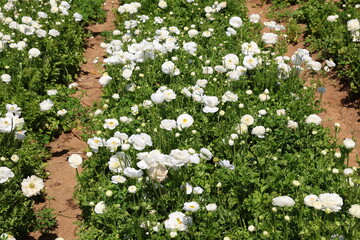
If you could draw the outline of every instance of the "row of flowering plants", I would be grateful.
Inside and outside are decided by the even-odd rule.
[[[70,96],[74,91],[75,84],[71,84],[72,79],[78,70],[82,59],[83,45],[85,33],[82,27],[86,24],[75,0],[72,5],[68,2],[55,0],[25,1],[7,0],[0,3],[0,139],[0,239],[9,239],[20,238],[33,231],[43,231],[53,228],[56,224],[51,209],[44,209],[35,213],[33,208],[35,201],[43,201],[45,197],[44,182],[46,175],[43,160],[49,157],[49,153],[44,145],[61,132],[72,128],[79,113],[74,109],[80,109],[79,100]]]
[[[360,55],[360,21],[360,5],[358,1],[348,0],[350,1],[314,1],[303,2],[300,8],[293,14],[297,21],[306,24],[307,41],[310,45],[313,51],[319,51],[319,59],[332,59],[336,64],[336,71],[340,77],[344,80],[346,86],[350,86],[353,93],[358,93],[360,89],[360,82],[358,77],[359,73]]]
[[[356,143],[348,137],[341,146],[328,135],[328,130],[323,128],[313,100],[314,88],[305,86],[298,76],[302,70],[307,69],[307,77],[316,77],[326,64],[313,60],[307,50],[299,49],[291,58],[277,54],[284,49],[283,26],[274,22],[260,24],[258,15],[248,15],[243,1],[218,2],[210,0],[145,1],[127,2],[118,8],[118,26],[109,41],[101,45],[109,56],[104,60],[106,69],[99,81],[104,91],[101,107],[93,111],[91,125],[94,134],[88,136],[88,159],[83,162],[77,158],[71,159],[71,166],[78,167],[81,163],[84,171],[78,176],[79,186],[76,194],[83,212],[80,239],[339,239],[355,239],[359,234],[360,201],[358,197],[359,171],[344,164]],[[264,26],[266,33],[259,33]],[[336,131],[340,131],[340,126],[336,124]]]

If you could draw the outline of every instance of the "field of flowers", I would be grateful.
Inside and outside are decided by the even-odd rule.
[[[291,57],[283,57],[284,49],[283,26],[274,22],[264,23],[269,32],[260,34],[259,15],[248,16],[244,2],[231,0],[224,2],[187,0],[161,1],[128,1],[118,8],[117,28],[102,46],[107,51],[106,70],[99,81],[104,91],[101,108],[95,109],[91,123],[92,134],[88,136],[88,159],[81,166],[85,169],[78,177],[79,185],[76,194],[83,212],[79,239],[344,239],[358,239],[360,211],[359,188],[359,170],[346,165],[349,153],[356,145],[349,137],[340,146],[320,124],[322,120],[317,114],[319,110],[312,97],[317,88],[305,86],[298,74],[307,69],[306,77],[316,79],[335,64],[330,58],[324,63],[313,60],[307,50],[301,48]],[[73,168],[82,162],[73,160]],[[341,130],[337,125],[336,132]]]
[[[45,159],[50,155],[45,145],[62,132],[70,130],[80,122],[87,125],[87,160],[75,154],[68,159],[74,169],[82,165],[83,171],[77,174],[78,186],[75,194],[83,213],[79,234],[79,239],[295,239],[360,239],[359,168],[348,166],[349,154],[356,145],[350,135],[340,145],[321,124],[318,104],[314,101],[315,85],[305,86],[306,79],[314,83],[330,69],[336,67],[340,74],[348,74],[356,90],[359,57],[357,39],[359,29],[358,6],[351,0],[338,4],[310,0],[295,14],[308,24],[313,34],[313,45],[322,49],[323,63],[313,60],[307,49],[300,49],[291,57],[282,56],[286,50],[285,26],[275,22],[259,23],[259,15],[248,15],[245,1],[231,0],[220,2],[212,0],[154,0],[126,1],[117,10],[117,28],[111,33],[103,33],[107,41],[101,45],[108,54],[104,61],[106,69],[99,81],[104,93],[99,107],[92,109],[91,119],[83,119],[88,115],[73,95],[77,84],[73,82],[82,61],[86,24],[104,21],[103,0],[34,1],[0,0],[0,70],[0,240],[20,239],[32,231],[49,231],[56,226],[54,215],[49,208],[34,212],[34,203],[44,200]],[[335,133],[342,130],[335,124]],[[334,31],[338,37],[329,37]]]
[[[34,213],[33,207],[35,202],[44,201],[44,180],[46,176],[43,160],[49,157],[49,152],[44,145],[61,132],[74,128],[75,120],[79,118],[81,108],[78,99],[70,96],[74,91],[76,84],[71,83],[83,59],[82,53],[85,34],[84,25],[93,20],[86,13],[100,8],[103,1],[93,0],[91,5],[84,7],[82,1],[74,0],[70,3],[65,1],[31,1],[1,0],[0,5],[0,96],[0,239],[12,239],[24,236],[33,231],[46,231],[52,229],[56,224],[52,210],[46,208]],[[80,12],[85,11],[84,17]]]
[[[359,1],[353,0],[338,1],[314,0],[304,1],[300,0],[296,1],[276,1],[270,1],[275,3],[275,7],[281,8],[287,5],[294,4],[298,4],[301,6],[295,11],[291,12],[288,16],[284,15],[288,19],[294,19],[296,23],[301,23],[306,25],[305,35],[307,44],[311,46],[311,50],[319,53],[318,57],[323,60],[328,59],[332,59],[336,64],[335,69],[338,75],[343,81],[348,88],[349,86],[354,94],[360,91],[359,69],[360,61],[360,49],[359,45],[360,39],[360,24],[359,20],[360,14],[360,6]]]

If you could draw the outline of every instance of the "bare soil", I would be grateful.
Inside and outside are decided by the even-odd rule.
[[[321,101],[320,105],[324,110],[318,115],[323,119],[322,124],[325,127],[329,128],[331,133],[334,134],[334,123],[340,123],[341,127],[340,128],[341,130],[338,135],[338,142],[342,143],[345,138],[353,138],[357,143],[360,139],[360,126],[359,103],[354,101],[349,101],[349,97],[350,93],[343,87],[338,78],[337,80],[334,73],[333,75],[322,79],[322,87],[326,87],[326,92],[321,97]],[[250,14],[259,14],[261,17],[261,23],[269,21],[268,14],[270,10],[271,4],[263,4],[264,1],[258,0],[246,0],[249,15]],[[292,56],[298,48],[306,48],[303,35],[301,35],[298,44],[289,44],[285,56]],[[360,148],[356,147],[350,154],[350,166],[359,166],[356,162],[357,156],[360,156]],[[320,94],[316,93],[316,99],[320,100]],[[299,6],[292,6],[290,10],[294,10]],[[316,59],[316,54],[313,54],[311,58]],[[306,85],[311,84],[307,80]]]
[[[84,149],[88,146],[81,138],[82,131],[74,128],[71,132],[62,134],[54,141],[48,145],[52,154],[52,158],[48,160],[46,170],[49,176],[45,183],[46,197],[46,202],[38,204],[35,208],[40,209],[46,207],[53,208],[58,224],[57,228],[54,231],[47,234],[43,234],[36,232],[32,234],[26,239],[53,240],[60,236],[66,240],[76,239],[76,234],[78,226],[75,222],[81,219],[81,211],[73,196],[74,191],[76,187],[76,170],[70,166],[67,160],[70,155],[75,153],[79,154],[85,159]],[[106,0],[103,8],[107,13],[106,23],[93,25],[86,28],[91,31],[93,36],[86,40],[86,49],[84,53],[85,62],[81,67],[81,71],[77,80],[78,86],[78,90],[75,96],[79,97],[83,106],[90,107],[99,102],[102,94],[101,87],[98,81],[104,70],[101,63],[105,56],[105,52],[100,46],[102,40],[100,33],[104,31],[111,31],[115,29],[114,21],[115,16],[112,10],[117,8],[119,4],[118,1],[110,0]],[[98,57],[98,63],[92,62]],[[81,172],[81,168],[78,168],[78,172]]]

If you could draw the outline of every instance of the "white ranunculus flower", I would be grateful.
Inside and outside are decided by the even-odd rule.
[[[360,205],[358,204],[354,204],[353,206],[352,204],[349,210],[349,213],[353,216],[357,218],[360,218]]]
[[[143,171],[141,169],[137,170],[133,168],[127,167],[124,170],[124,175],[131,178],[139,178],[143,176]]]
[[[260,15],[258,14],[251,14],[249,17],[249,21],[253,23],[258,23],[260,20]]]
[[[183,209],[186,211],[193,212],[197,212],[195,211],[199,210],[200,207],[198,203],[194,201],[192,202],[185,202],[184,205]]]
[[[251,115],[247,114],[243,116],[240,121],[247,126],[249,126],[253,124],[254,123],[254,119]]]
[[[346,149],[351,149],[355,148],[355,141],[353,141],[353,140],[349,138],[345,138],[343,142],[344,145]]]
[[[221,160],[220,162],[219,160],[219,165],[230,170],[234,170],[235,168],[235,166],[231,164],[229,160]]]
[[[183,213],[181,212],[174,212],[170,214],[169,213],[169,218],[164,222],[165,228],[169,230],[185,231],[188,229],[188,225],[191,225],[192,221],[192,218],[187,216]]]
[[[106,86],[112,79],[113,78],[106,73],[105,72],[102,76],[101,78],[100,76],[99,82],[101,86]]]
[[[80,166],[81,166],[81,165],[83,161],[82,157],[78,154],[72,154],[68,159],[68,161],[71,167],[76,168]]]
[[[262,41],[267,44],[275,44],[277,42],[278,36],[277,34],[273,33],[263,33],[262,37]]]
[[[160,0],[158,4],[158,7],[162,9],[165,9],[167,7],[167,3],[163,0]]]
[[[9,178],[13,178],[15,176],[11,169],[10,169],[6,167],[0,167],[0,184],[5,183]]]
[[[121,183],[125,183],[126,182],[126,178],[120,175],[115,175],[111,177],[111,182],[115,184]]]
[[[152,102],[154,102],[156,104],[160,104],[164,102],[165,101],[165,97],[163,93],[164,92],[158,91],[157,92],[152,94],[150,98],[151,98]]]
[[[216,96],[206,96],[202,99],[204,100],[204,105],[203,112],[208,113],[213,113],[218,111],[219,109],[220,108],[216,107],[220,102]]]
[[[212,204],[209,204],[205,206],[206,210],[210,212],[215,211],[216,211],[217,207],[218,206],[214,203],[210,203]]]
[[[313,194],[309,194],[311,195],[307,195],[304,199],[304,203],[305,205],[310,207],[314,207],[314,204],[317,200],[318,202],[318,196],[317,196]]]
[[[180,73],[179,69],[178,69],[172,61],[167,61],[163,63],[161,67],[162,72],[166,74],[173,75],[179,75]]]
[[[347,24],[347,30],[353,32],[359,30],[360,30],[360,23],[358,19],[352,19],[348,21]]]
[[[40,110],[42,111],[46,111],[50,110],[53,106],[54,104],[52,100],[48,99],[43,101],[40,103]]]
[[[239,63],[239,59],[237,55],[230,53],[232,54],[227,54],[223,59],[223,65],[226,69],[231,70],[235,69],[238,63]]]
[[[12,78],[11,77],[9,74],[2,74],[1,77],[0,77],[3,82],[8,83],[10,82]]]
[[[305,121],[308,125],[309,124],[313,123],[317,125],[321,125],[320,124],[322,120],[319,116],[315,114],[312,114],[308,116]]]
[[[44,188],[44,184],[43,179],[40,178],[34,175],[30,176],[29,176],[22,181],[21,186],[22,191],[26,197],[31,197],[40,194],[40,191]]]
[[[237,17],[234,17],[230,18],[229,23],[232,27],[236,28],[240,28],[241,27],[243,23],[241,18],[236,16]]]
[[[295,205],[295,201],[290,197],[286,196],[280,196],[278,197],[277,197],[272,200],[272,204],[275,206],[282,207],[291,207]]]
[[[194,120],[191,115],[187,114],[182,114],[180,115],[179,115],[176,121],[178,126],[181,128],[187,128],[191,126],[193,124]]]
[[[0,239],[9,240],[16,240],[14,236],[13,238],[13,236],[6,233],[2,233],[0,236]]]
[[[177,125],[177,124],[175,120],[173,120],[165,119],[161,121],[160,128],[170,131],[178,126]]]
[[[299,127],[298,123],[292,120],[289,120],[287,124],[287,128],[294,130],[298,128]]]
[[[42,53],[38,50],[40,49],[35,48],[31,48],[28,52],[30,58],[34,58],[37,57]]]
[[[251,134],[255,135],[260,138],[264,138],[265,136],[266,131],[265,127],[261,126],[256,126],[256,127],[252,129]]]
[[[116,128],[119,124],[119,123],[117,119],[105,119],[105,122],[103,126],[105,129],[109,129],[112,130]]]
[[[321,202],[322,206],[322,210],[327,211],[336,212],[341,210],[341,206],[343,205],[343,200],[338,194],[334,193],[325,193],[319,195],[319,201]]]
[[[337,15],[331,15],[329,16],[328,16],[326,20],[330,22],[335,22],[339,16]]]
[[[100,201],[100,202],[96,204],[94,209],[95,213],[99,214],[103,214],[106,210],[106,205],[104,201]]]
[[[249,70],[254,69],[256,68],[258,64],[258,60],[252,56],[245,56],[243,60],[243,64],[245,68]]]
[[[160,164],[155,167],[151,167],[148,169],[149,173],[150,180],[151,179],[155,181],[160,182],[161,182],[165,180],[167,176],[168,171],[166,167],[163,165]]]
[[[136,193],[137,189],[137,187],[133,185],[128,187],[128,192],[131,193]]]
[[[83,18],[84,17],[80,14],[76,12],[76,13],[73,14],[74,20],[77,21],[81,21]]]

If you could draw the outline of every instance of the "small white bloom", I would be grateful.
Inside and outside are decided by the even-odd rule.
[[[83,161],[82,157],[78,154],[72,154],[68,159],[68,161],[71,167],[76,168],[80,166],[81,166],[81,165]]]

